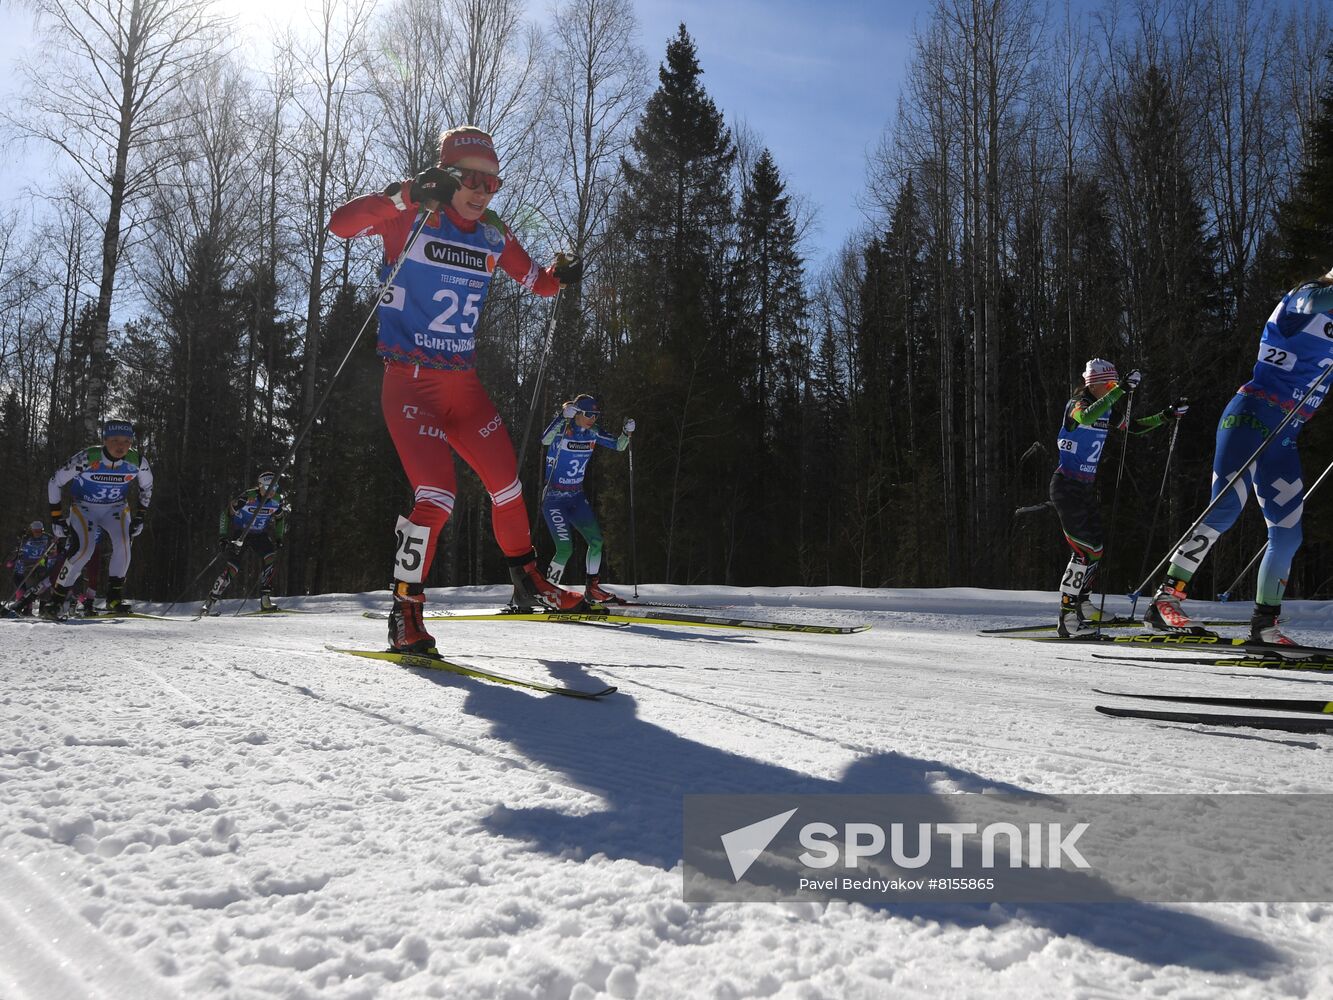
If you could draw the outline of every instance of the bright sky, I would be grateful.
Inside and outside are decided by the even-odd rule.
[[[865,220],[856,205],[865,187],[866,153],[874,147],[896,106],[915,17],[924,25],[930,8],[928,0],[824,0],[818,4],[805,0],[636,0],[642,46],[655,69],[664,60],[666,44],[683,20],[698,49],[704,85],[729,122],[744,120],[770,149],[791,190],[809,199],[816,211],[816,230],[810,234],[811,263],[817,267]]]
[[[683,20],[697,44],[706,88],[730,123],[742,119],[771,150],[792,191],[808,199],[815,211],[815,226],[809,237],[810,263],[817,268],[864,219],[856,204],[864,188],[867,151],[873,147],[895,107],[914,19],[926,20],[929,1],[827,0],[816,6],[804,0],[634,0],[640,24],[639,42],[651,65],[653,85],[668,42]],[[25,184],[37,183],[49,167],[46,155],[0,145],[0,203],[13,204]],[[14,61],[34,43],[30,16],[9,6],[0,8],[1,95],[15,86]],[[236,14],[256,36],[270,20],[281,21],[304,9],[304,3],[291,0],[222,0],[220,7]],[[528,0],[532,10],[546,10],[545,0]]]

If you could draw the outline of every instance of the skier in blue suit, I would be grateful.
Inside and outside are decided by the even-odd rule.
[[[595,428],[602,411],[598,402],[592,395],[582,394],[565,404],[543,432],[542,443],[547,446],[545,487],[542,497],[542,513],[556,547],[547,575],[552,582],[558,583],[573,552],[573,535],[576,530],[587,543],[585,598],[589,603],[623,602],[619,597],[601,587],[599,577],[603,546],[601,529],[583,490],[583,481],[595,448],[602,447],[625,452],[636,424],[632,418],[625,420],[621,435],[616,437]]]
[[[1251,491],[1255,492],[1268,529],[1268,548],[1261,563],[1251,624],[1251,641],[1271,645],[1293,644],[1277,625],[1292,560],[1301,543],[1305,489],[1297,444],[1299,430],[1314,414],[1329,390],[1330,376],[1293,418],[1278,440],[1273,441],[1220,502],[1174,553],[1165,578],[1144,619],[1158,630],[1173,632],[1201,631],[1181,607],[1187,585],[1218,537],[1235,524]],[[1288,291],[1264,325],[1252,379],[1240,387],[1222,414],[1217,430],[1211,492],[1215,499],[1236,472],[1308,393],[1333,361],[1333,275],[1333,271]]]
[[[31,602],[28,597],[46,577],[45,570],[54,556],[56,546],[54,537],[47,533],[44,523],[36,519],[29,526],[27,533],[20,537],[18,544],[6,563],[6,567],[12,571],[14,591],[13,610],[23,613],[29,613],[28,606]]]

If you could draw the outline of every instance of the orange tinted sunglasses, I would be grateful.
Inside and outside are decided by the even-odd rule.
[[[466,169],[460,172],[460,182],[466,187],[472,190],[483,190],[490,195],[499,191],[503,183],[500,177],[480,170]]]

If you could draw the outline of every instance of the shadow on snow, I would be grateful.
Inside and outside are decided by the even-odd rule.
[[[942,776],[962,791],[1031,794],[1028,790],[936,761],[887,752],[859,757],[837,781],[817,778],[776,764],[687,739],[638,717],[636,702],[623,691],[595,704],[579,704],[559,697],[537,698],[511,688],[466,682],[451,676],[431,675],[433,683],[468,688],[465,711],[493,723],[493,734],[533,760],[567,775],[572,782],[606,799],[606,808],[580,817],[545,808],[498,807],[484,823],[490,832],[530,844],[535,849],[557,856],[625,858],[670,871],[682,858],[682,796],[687,793],[856,794],[937,794],[931,784]],[[904,919],[929,919],[966,928],[998,926],[1010,920],[1023,920],[1129,958],[1157,966],[1176,965],[1208,972],[1269,976],[1284,962],[1282,954],[1265,942],[1254,940],[1202,916],[1152,904],[1128,901],[1090,904],[887,904],[870,908]],[[600,683],[580,664],[543,659],[553,679],[585,690]],[[759,744],[754,753],[762,755],[770,748]]]

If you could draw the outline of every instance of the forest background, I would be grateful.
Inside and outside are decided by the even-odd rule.
[[[635,10],[629,0],[567,0],[537,27],[518,0],[321,0],[302,25],[272,37],[264,60],[228,44],[231,23],[206,0],[34,0],[46,42],[0,117],[5,140],[55,148],[62,168],[41,186],[41,212],[0,214],[0,460],[11,476],[0,502],[5,533],[46,514],[46,479],[111,416],[134,420],[158,480],[148,528],[136,542],[129,590],[138,597],[176,598],[213,556],[222,503],[282,459],[375,301],[380,241],[334,239],[325,228],[332,207],[431,164],[444,126],[473,121],[495,133],[506,182],[494,205],[539,261],[569,247],[587,260],[586,279],[563,294],[535,423],[581,390],[602,400],[608,430],[634,416],[634,535],[626,457],[603,453],[588,483],[608,541],[604,580],[751,585],[996,586],[1053,590],[1068,554],[1051,511],[1015,512],[1045,499],[1062,409],[1089,356],[1145,370],[1132,417],[1191,400],[1178,432],[1109,440],[1100,478],[1110,532],[1106,577],[1112,592],[1128,590],[1206,504],[1216,418],[1254,363],[1262,323],[1286,289],[1333,266],[1333,40],[1327,4],[1292,6],[1272,0],[1182,0],[1076,9],[1018,0],[937,0],[913,35],[902,91],[867,130],[865,222],[818,268],[809,262],[814,211],[738,108],[717,107],[686,24],[652,57],[635,46]],[[284,481],[295,511],[281,569],[286,592],[362,591],[387,586],[395,520],[412,499],[379,413],[380,367],[371,330],[359,342]],[[479,371],[514,436],[526,425],[551,303],[498,278],[478,331]],[[431,585],[505,580],[482,486],[460,462],[460,491]],[[1333,594],[1333,487],[1310,500],[1289,594],[1307,598]],[[1264,537],[1254,504],[1217,547],[1193,590],[1204,597],[1229,584]],[[1302,432],[1307,485],[1333,458],[1328,418]],[[531,442],[523,475],[534,511],[542,450]]]

